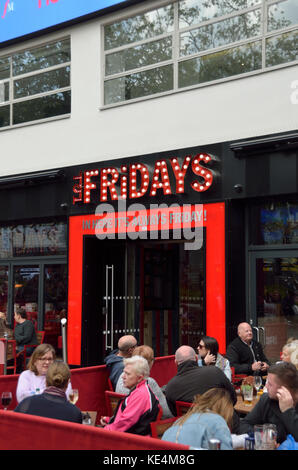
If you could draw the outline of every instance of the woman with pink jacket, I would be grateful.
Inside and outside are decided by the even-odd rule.
[[[102,426],[107,430],[127,432],[147,436],[151,434],[150,427],[150,423],[156,420],[159,410],[159,402],[150,388],[146,380],[150,372],[147,360],[140,356],[134,356],[124,360],[124,365],[123,382],[124,386],[130,389],[130,394],[120,401],[112,418],[102,417],[101,422]]]

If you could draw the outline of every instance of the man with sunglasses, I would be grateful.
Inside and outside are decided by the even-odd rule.
[[[116,389],[117,382],[124,369],[123,359],[131,357],[134,349],[137,345],[137,340],[134,336],[130,335],[125,335],[120,338],[118,342],[118,349],[112,351],[104,360],[105,363],[109,371],[109,377],[113,386],[114,390]]]

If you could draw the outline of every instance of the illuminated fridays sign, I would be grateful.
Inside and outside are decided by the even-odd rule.
[[[60,24],[112,7],[119,5],[125,6],[126,3],[128,5],[132,2],[125,0],[0,0],[0,44],[18,38],[53,27]]]
[[[128,165],[121,165],[121,169],[111,166],[104,168],[81,171],[78,175],[74,177],[73,190],[73,204],[80,203],[88,204],[91,202],[106,202],[109,200],[128,199],[136,199],[146,195],[153,197],[157,195],[157,191],[162,191],[164,195],[181,194],[185,193],[185,179],[187,172],[197,176],[190,184],[191,187],[194,191],[202,193],[210,188],[214,179],[214,172],[204,165],[212,163],[217,158],[206,153],[199,153],[193,157],[190,155],[186,155],[183,162],[179,162],[178,158],[174,157],[167,159],[160,159],[155,161],[153,172],[149,172],[149,166],[142,163],[131,163]]]

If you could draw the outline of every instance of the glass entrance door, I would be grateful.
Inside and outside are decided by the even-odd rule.
[[[256,338],[263,344],[267,356],[270,361],[274,362],[279,360],[282,348],[289,338],[293,337],[298,338],[298,264],[297,251],[293,250],[263,250],[265,251],[250,252],[249,271],[249,303],[248,310],[250,314],[250,322],[254,330]]]
[[[201,337],[205,332],[205,247],[195,251],[185,251],[183,241],[159,241],[100,240],[92,236],[84,236],[83,324],[82,339],[82,362],[87,365],[103,363],[103,358],[117,347],[119,338],[124,335],[134,335],[139,343],[151,346],[156,356],[170,355],[175,353],[176,348],[182,344],[188,344],[196,348]]]

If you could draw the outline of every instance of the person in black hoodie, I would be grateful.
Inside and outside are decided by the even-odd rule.
[[[123,358],[130,358],[134,349],[137,345],[137,341],[135,337],[131,335],[125,335],[120,338],[118,342],[118,349],[113,350],[104,360],[104,364],[105,363],[109,371],[109,377],[113,386],[114,390],[116,389],[117,382],[124,369]]]
[[[263,349],[260,343],[253,340],[253,335],[251,326],[247,323],[243,322],[238,325],[238,337],[233,340],[227,347],[226,358],[230,361],[230,366],[235,368],[235,374],[257,375],[266,375],[270,364],[263,351]]]
[[[177,365],[177,375],[172,378],[168,383],[165,389],[165,393],[168,405],[173,415],[177,417],[176,401],[183,401],[193,403],[195,395],[204,393],[211,388],[223,388],[228,391],[233,405],[237,402],[236,394],[233,386],[230,381],[220,369],[216,367],[199,367],[197,361],[197,356],[193,348],[184,344],[175,352],[175,361]],[[239,417],[234,410],[233,424],[233,428],[232,432],[237,434],[239,426]]]

